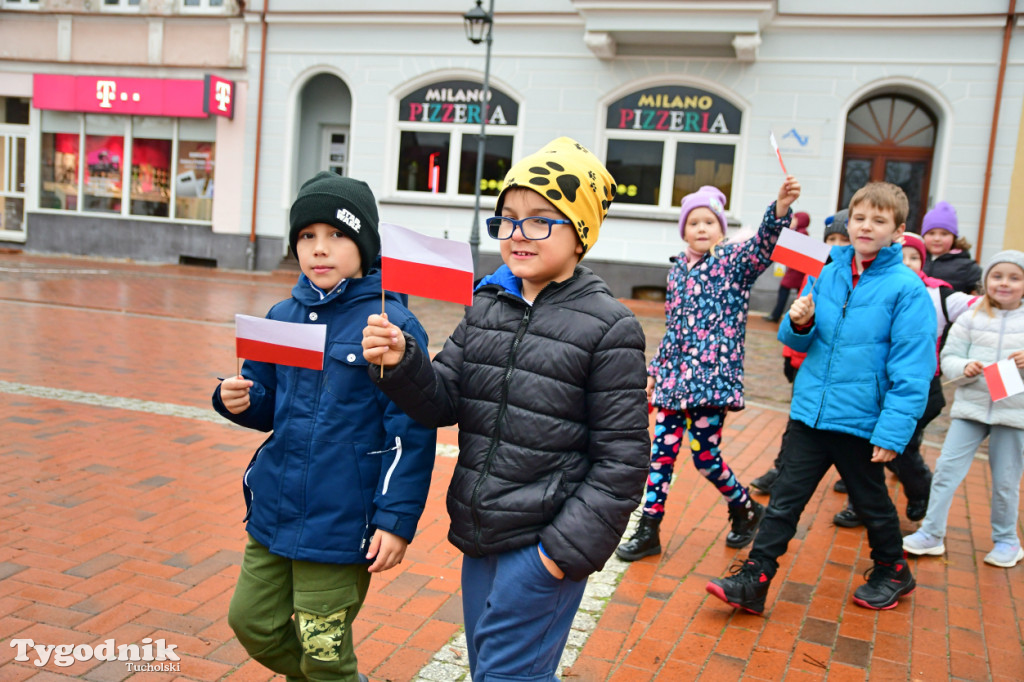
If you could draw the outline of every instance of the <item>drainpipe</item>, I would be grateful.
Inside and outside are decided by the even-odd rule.
[[[989,194],[991,181],[993,161],[1002,96],[1008,57],[1008,51],[1015,19],[1015,8],[1016,0],[1010,0],[1006,20],[1003,39],[1001,60],[999,69],[987,159],[984,182],[978,233],[978,241],[975,252],[975,259],[980,263],[983,244]]]
[[[246,268],[251,271],[256,269],[256,226],[257,204],[260,168],[261,136],[262,125],[266,60],[268,27],[266,18],[269,0],[264,0],[260,18],[261,26],[261,43],[257,117],[255,137],[254,171],[252,195],[251,225],[249,239],[246,248]]]

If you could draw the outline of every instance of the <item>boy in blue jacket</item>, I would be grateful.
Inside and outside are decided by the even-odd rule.
[[[239,641],[255,660],[292,680],[366,680],[357,673],[351,626],[367,593],[371,573],[387,570],[400,563],[425,505],[434,459],[436,432],[413,421],[372,384],[361,349],[362,330],[368,315],[380,312],[382,283],[379,270],[374,268],[379,252],[378,215],[373,195],[366,183],[323,171],[303,184],[290,210],[290,244],[303,271],[289,298],[270,308],[268,319],[328,326],[323,371],[246,360],[239,376],[224,380],[212,396],[215,410],[238,425],[273,433],[257,451],[243,477],[249,536],[228,619]],[[386,309],[390,320],[425,348],[428,342],[423,328],[395,294],[387,292]]]
[[[848,229],[851,245],[831,249],[832,262],[824,267],[817,282],[809,282],[802,297],[795,301],[777,335],[782,343],[807,355],[795,380],[790,432],[770,504],[747,560],[731,576],[709,581],[707,591],[733,606],[757,614],[762,613],[768,589],[805,506],[825,473],[834,464],[864,522],[874,563],[866,583],[854,592],[853,603],[869,609],[893,609],[901,595],[910,593],[916,585],[903,554],[899,520],[885,484],[884,465],[904,450],[926,405],[930,378],[935,371],[936,320],[930,297],[917,274],[903,265],[901,244],[894,243],[904,230],[909,201],[900,187],[887,183],[869,183],[850,200]]]

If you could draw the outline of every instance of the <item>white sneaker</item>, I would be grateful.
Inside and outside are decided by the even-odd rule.
[[[998,567],[1009,568],[1013,567],[1022,559],[1024,559],[1024,549],[1019,545],[1014,546],[1007,543],[997,542],[991,552],[984,559],[985,563]]]
[[[907,553],[919,556],[925,555],[940,556],[945,553],[945,547],[942,539],[934,537],[920,530],[903,538],[903,548]]]

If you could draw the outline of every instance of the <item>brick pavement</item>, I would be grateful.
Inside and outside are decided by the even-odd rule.
[[[260,315],[289,290],[294,274],[256,274],[0,253],[0,547],[0,679],[179,680],[269,680],[273,676],[248,659],[227,628],[226,614],[243,544],[239,476],[261,435],[206,417],[215,377],[233,370],[231,319],[236,312]],[[988,541],[988,469],[979,460],[958,495],[951,514],[947,557],[913,561],[920,588],[895,610],[879,614],[853,607],[848,599],[870,562],[862,531],[834,528],[829,520],[846,500],[830,491],[831,474],[812,500],[770,593],[767,619],[734,612],[703,592],[704,584],[746,553],[725,548],[726,510],[713,489],[687,465],[680,466],[663,525],[664,554],[631,564],[606,602],[596,628],[563,678],[584,680],[885,679],[1024,679],[1021,626],[1024,615],[1024,566],[1008,571],[982,565]],[[460,631],[459,554],[445,541],[444,493],[454,460],[439,456],[419,533],[400,569],[376,577],[355,629],[360,666],[377,680],[411,680]],[[748,334],[748,410],[728,418],[723,451],[744,482],[761,472],[775,454],[788,396],[772,326],[754,316]],[[10,639],[25,638],[48,644],[134,643],[147,637],[178,645],[180,672],[130,674],[123,663],[88,661],[62,667],[15,661]],[[460,307],[415,300],[413,304],[437,349],[460,316]],[[637,304],[652,350],[663,330],[658,306]],[[454,444],[455,432],[449,428],[438,434],[441,443]],[[928,440],[941,443],[941,424]]]

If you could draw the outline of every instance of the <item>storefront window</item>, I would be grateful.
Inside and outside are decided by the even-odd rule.
[[[41,158],[41,179],[40,208],[67,210],[77,210],[79,189],[80,130],[82,122],[80,115],[51,111],[42,111]]]
[[[685,86],[654,86],[628,94],[609,105],[606,123],[607,144],[606,163],[617,182],[617,203],[644,205],[665,209],[680,206],[682,197],[704,185],[714,185],[724,192],[729,207],[735,164],[735,148],[738,143],[742,113],[735,105],[715,93]]]
[[[662,164],[664,144],[662,142],[623,140],[609,140],[607,150],[607,159],[606,166],[616,181],[617,196],[614,202],[657,205],[659,201]]]
[[[480,187],[482,194],[496,196],[499,192],[505,176],[510,166],[513,144],[513,137],[505,135],[486,135],[485,150]],[[459,194],[475,194],[474,186],[479,145],[479,135],[463,135],[460,167]]]
[[[735,150],[735,145],[698,144],[678,143],[676,151],[672,203],[674,207],[680,205],[683,197],[698,190],[702,186],[711,185],[720,189],[727,198],[726,208],[729,208],[728,200],[731,195]]]
[[[44,110],[42,114],[40,208],[203,221],[211,221],[214,190],[215,146],[216,124],[212,119],[151,117],[129,117],[88,114],[84,115]],[[124,181],[129,182],[127,211],[123,205]],[[84,146],[79,134],[84,121]],[[80,191],[84,198],[80,207],[78,199]],[[79,168],[84,149],[85,164]],[[130,164],[130,173],[125,174],[126,164]]]
[[[150,117],[134,117],[132,123],[132,153],[131,157],[130,214],[135,215],[170,217],[170,167],[172,152],[173,120],[168,118]]]
[[[119,116],[85,115],[86,134],[85,141],[84,210],[95,212],[120,213],[122,204],[123,171],[124,167],[124,135],[126,118]]]
[[[505,173],[511,165],[513,146],[518,123],[518,104],[502,91],[490,88],[488,104],[484,107],[481,83],[462,79],[436,82],[418,89],[402,98],[399,107],[400,144],[396,183],[396,190],[444,195],[476,195],[475,180],[479,134],[482,116],[487,118],[487,136],[481,189],[484,194],[497,194]]]
[[[450,134],[413,131],[406,131],[401,134],[397,188],[401,190],[438,193],[445,193],[447,185]]]
[[[208,221],[212,219],[212,209],[214,193],[215,163],[215,124],[209,120],[181,119],[179,129],[178,158],[175,176],[175,217],[180,219]]]

